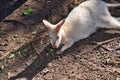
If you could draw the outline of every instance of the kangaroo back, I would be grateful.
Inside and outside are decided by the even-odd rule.
[[[108,7],[115,7],[120,5],[110,4],[108,4],[103,2],[100,0],[88,0],[90,1],[86,1],[82,3],[71,11],[67,17],[67,18],[62,20],[56,24],[55,25],[45,20],[43,20],[43,22],[47,28],[48,29],[48,33],[50,38],[50,41],[53,47],[54,48],[58,48],[60,44],[64,44],[64,46],[58,51],[57,52],[58,54],[61,53],[73,45],[74,43],[75,42],[79,40],[83,39],[87,37],[91,34],[97,30],[97,28],[101,27],[104,28],[120,28],[120,24],[119,20],[118,22],[119,18],[115,18],[111,16],[110,12],[108,11]]]

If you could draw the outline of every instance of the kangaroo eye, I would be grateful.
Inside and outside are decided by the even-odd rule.
[[[53,38],[49,36],[50,40],[51,39]]]
[[[60,36],[55,37],[58,39],[59,37]]]

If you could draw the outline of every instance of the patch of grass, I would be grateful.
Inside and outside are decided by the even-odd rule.
[[[19,34],[15,34],[12,36],[12,40],[16,40],[14,39],[18,38]]]
[[[15,53],[17,55],[15,56],[20,56],[21,55],[21,51],[20,50]]]
[[[9,55],[11,56],[7,57],[10,59],[15,57],[15,54],[13,53]]]
[[[54,50],[52,49],[50,49],[50,55],[52,58],[56,58],[57,56]]]
[[[13,38],[17,38],[19,35],[18,34],[14,34]]]
[[[3,70],[4,69],[6,64],[7,64],[7,59],[3,59],[5,60],[2,60],[2,65],[0,66],[0,70]]]
[[[22,55],[25,56],[27,52],[27,49],[21,49],[23,50],[19,50],[15,52],[10,54],[8,58],[9,59],[14,58],[14,57]]]
[[[34,10],[30,8],[26,10],[25,10],[23,14],[26,15],[31,15],[32,14]]]

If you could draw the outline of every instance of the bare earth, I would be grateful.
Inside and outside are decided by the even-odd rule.
[[[1,0],[0,3],[0,80],[120,80],[120,29],[100,29],[93,34],[89,37],[88,38],[75,43],[72,47],[60,55],[56,55],[50,50],[53,50],[49,42],[48,37],[47,31],[43,24],[42,23],[42,19],[46,19],[52,23],[56,23],[63,18],[65,18],[67,15],[72,9],[74,7],[84,0],[11,0],[5,1],[7,0]],[[111,8],[110,11],[113,16],[115,16],[120,17],[120,7],[116,8]],[[24,10],[31,8],[34,10],[32,14],[27,16],[23,14]],[[120,2],[120,0],[105,0],[112,3],[116,3]]]

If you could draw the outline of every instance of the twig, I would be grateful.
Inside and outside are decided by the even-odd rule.
[[[108,43],[112,41],[120,38],[119,36],[118,38],[114,38],[101,42],[96,42],[96,44],[101,45]]]
[[[114,63],[120,65],[120,61],[114,61]]]
[[[103,48],[110,52],[110,50],[105,48],[105,47],[102,46],[103,45],[108,43],[112,41],[120,38],[119,36],[118,38],[114,38],[101,42],[95,42],[96,45],[91,48],[90,47],[87,51],[83,51],[81,54],[91,51],[96,48],[100,46],[104,47]]]

